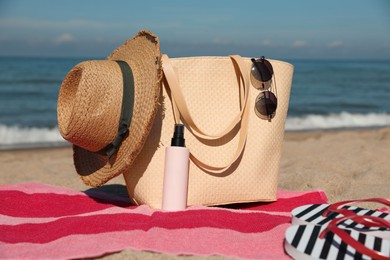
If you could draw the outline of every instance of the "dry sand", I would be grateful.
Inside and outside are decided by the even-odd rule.
[[[385,197],[390,198],[390,127],[381,129],[329,131],[287,132],[283,148],[279,186],[285,189],[297,191],[320,189],[324,191],[331,202],[349,199],[376,197]],[[0,184],[6,184],[26,182],[39,182],[67,187],[78,190],[84,190],[88,189],[77,176],[73,166],[71,146],[63,148],[52,148],[0,151]],[[156,257],[160,259],[171,259],[175,257],[144,252],[136,252],[128,250],[120,253],[109,255],[104,258],[123,259],[136,258],[148,259]],[[122,177],[111,180],[108,184],[125,184]],[[119,191],[124,193],[124,188]]]

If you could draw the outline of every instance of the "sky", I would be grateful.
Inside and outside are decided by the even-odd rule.
[[[117,47],[141,29],[148,29],[155,33],[160,39],[162,51],[172,57],[182,56],[239,54],[243,56],[263,56],[280,59],[390,59],[390,1],[382,0],[331,0],[321,1],[299,0],[207,0],[170,1],[92,0],[0,0],[0,56],[67,57],[106,57]]]

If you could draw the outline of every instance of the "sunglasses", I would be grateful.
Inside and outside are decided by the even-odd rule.
[[[255,101],[255,112],[258,117],[262,119],[271,121],[271,119],[275,116],[277,105],[277,99],[276,95],[272,92],[273,86],[275,86],[275,92],[276,94],[276,81],[274,76],[274,72],[271,63],[263,56],[258,59],[251,58],[252,64],[250,76],[251,83],[256,89],[261,90]],[[274,80],[275,84],[272,83]]]

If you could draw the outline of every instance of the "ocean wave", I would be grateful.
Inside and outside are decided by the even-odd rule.
[[[355,128],[384,127],[390,126],[390,114],[386,113],[355,114],[346,112],[342,112],[337,114],[321,115],[307,115],[296,117],[288,117],[286,123],[286,130],[289,131],[330,129]],[[46,128],[10,126],[0,125],[0,150],[16,148],[35,147],[49,147],[69,145],[60,135],[58,128]]]
[[[329,129],[352,128],[386,127],[390,125],[390,114],[386,113],[379,113],[357,114],[346,112],[340,112],[342,113],[323,115],[306,115],[298,117],[288,117],[286,121],[286,130],[289,131],[306,130]]]
[[[48,128],[26,127],[12,126],[0,125],[0,149],[7,149],[29,147],[45,147],[66,145],[67,143],[61,136],[59,132],[58,128]]]

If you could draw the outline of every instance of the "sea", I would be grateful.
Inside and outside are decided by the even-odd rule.
[[[295,66],[289,107],[286,125],[286,131],[298,131],[344,129],[377,128],[390,126],[390,60],[286,60]],[[51,147],[69,145],[60,135],[57,126],[57,105],[58,93],[63,79],[71,68],[78,63],[92,58],[46,58],[0,57],[0,150],[33,147]]]

